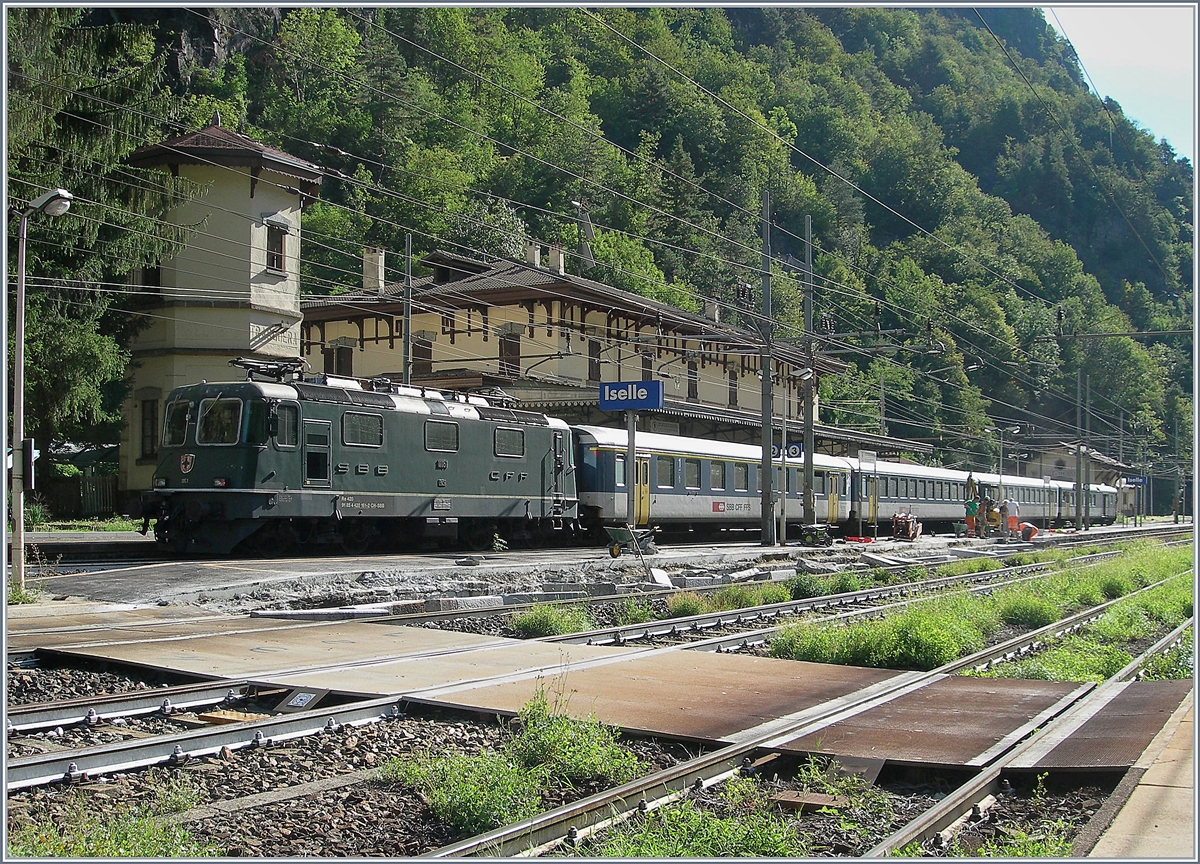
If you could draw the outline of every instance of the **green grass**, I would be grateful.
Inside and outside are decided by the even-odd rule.
[[[1068,838],[1075,830],[1074,824],[1062,819],[1043,822],[1033,834],[1017,829],[1012,829],[999,841],[992,839],[985,842],[976,850],[965,849],[957,843],[952,845],[950,857],[1015,858],[1069,858],[1071,851],[1071,842]]]
[[[541,809],[541,793],[546,784],[544,771],[530,770],[505,753],[488,750],[476,755],[420,753],[388,761],[380,770],[378,778],[384,782],[395,783],[418,790],[435,818],[460,835],[476,834],[536,815]]]
[[[213,857],[219,854],[216,847],[198,842],[185,827],[164,822],[161,816],[187,811],[199,802],[198,792],[187,779],[160,773],[149,797],[134,807],[112,813],[98,813],[83,792],[67,792],[65,814],[54,819],[46,818],[33,823],[18,823],[8,832],[7,857],[68,858],[158,858]]]
[[[535,606],[527,612],[514,614],[511,620],[511,625],[518,635],[524,638],[534,638],[580,632],[594,629],[594,625],[585,608],[578,606],[539,605]]]
[[[861,620],[840,626],[800,622],[783,627],[767,646],[771,656],[805,661],[927,671],[982,648],[1001,622],[1031,629],[1049,624],[1073,612],[1101,604],[1108,594],[1128,592],[1186,568],[1191,550],[1142,544],[1133,547],[1128,556],[1090,568],[1056,571],[1037,580],[1001,590],[991,597],[963,593],[922,602],[880,620]],[[1129,601],[1139,613],[1121,612],[1127,617],[1159,622],[1168,629],[1191,615],[1190,580],[1182,577]],[[1118,661],[1124,652],[1091,648],[1092,657],[1070,651],[1029,660],[1030,678],[1062,675],[1081,676],[1061,680],[1091,680]],[[811,590],[815,580],[799,577],[793,590]]]
[[[10,582],[7,591],[7,604],[12,605],[29,604],[38,602],[42,597],[44,592],[39,588],[31,586],[28,582],[22,589],[12,582]]]
[[[685,591],[674,594],[667,599],[668,615],[673,618],[686,617],[703,614],[708,611],[705,603],[697,593],[689,591]]]
[[[571,782],[601,779],[618,785],[637,775],[641,767],[636,757],[618,743],[618,732],[592,717],[582,720],[570,718],[561,704],[551,705],[544,692],[540,692],[535,698],[521,708],[516,725],[518,731],[505,748],[519,763],[530,769],[546,766],[554,775]]]
[[[631,598],[624,598],[615,606],[615,623],[619,626],[623,626],[644,623],[651,620],[655,617],[653,608],[648,601]]]
[[[38,530],[55,532],[100,531],[108,531],[119,532],[141,530],[142,520],[122,517],[112,517],[107,519],[50,520],[38,525]]]
[[[1182,680],[1194,677],[1193,631],[1190,627],[1185,633],[1181,642],[1165,653],[1152,658],[1145,666],[1141,677],[1145,680]]]
[[[522,708],[502,747],[472,755],[426,751],[389,760],[380,768],[377,780],[417,789],[436,818],[460,836],[475,834],[534,816],[543,809],[543,796],[554,787],[574,788],[574,784],[599,780],[614,784],[629,780],[644,769],[633,754],[618,743],[618,732],[591,717],[580,721],[567,717],[560,702],[552,707],[543,691]]]
[[[615,826],[579,851],[589,857],[657,858],[692,857],[807,857],[809,853],[807,842],[760,790],[754,781],[733,777],[721,789],[721,800],[715,811],[704,809],[692,800],[656,809],[645,816],[637,816]]]

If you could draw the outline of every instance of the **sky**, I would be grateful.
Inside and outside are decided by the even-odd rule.
[[[1073,45],[1094,91],[1118,101],[1124,114],[1159,139],[1166,138],[1178,156],[1187,156],[1195,165],[1194,134],[1196,104],[1195,85],[1196,79],[1195,6],[1142,3],[1134,5],[1089,5],[1067,4],[1043,7],[1045,21]]]

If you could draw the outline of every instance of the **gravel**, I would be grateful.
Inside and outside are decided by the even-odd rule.
[[[148,799],[170,779],[183,779],[197,790],[199,803],[230,802],[252,795],[306,790],[304,785],[364,772],[368,776],[390,758],[421,751],[473,753],[497,746],[505,736],[504,725],[493,719],[466,719],[448,712],[431,712],[430,716],[409,716],[257,749],[226,750],[217,755],[195,759],[182,767],[121,774],[73,787],[54,786],[20,792],[9,797],[9,831],[19,824],[46,819],[57,821],[69,817],[71,801],[83,797],[91,810],[121,811]],[[185,823],[192,835],[222,856],[412,856],[446,845],[454,839],[414,791],[372,780],[363,780],[347,786],[271,801],[254,807],[216,815],[193,811],[202,817]],[[694,748],[667,741],[628,739],[626,743],[652,771],[698,755]],[[542,801],[546,809],[590,794],[600,787],[563,787],[552,790]]]

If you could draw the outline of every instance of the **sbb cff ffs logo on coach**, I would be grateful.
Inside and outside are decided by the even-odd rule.
[[[662,381],[641,381],[631,382],[601,383],[600,388],[599,406],[601,410],[635,410],[662,409],[664,402],[664,390]]]

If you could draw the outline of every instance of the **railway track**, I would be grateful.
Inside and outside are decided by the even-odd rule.
[[[677,649],[720,652],[742,650],[768,641],[787,617],[824,612],[823,620],[834,622],[882,614],[928,598],[937,589],[979,592],[1036,578],[1046,565],[1035,564],[949,577],[771,605],[759,609],[712,613],[648,625],[642,624],[549,638],[539,641],[587,644],[645,644],[629,657],[658,650],[656,639],[667,638]],[[245,747],[397,716],[403,709],[395,696],[380,699],[354,702],[298,715],[286,714],[182,732],[88,746],[87,736],[74,736],[84,747],[70,748],[65,740],[49,752],[10,759],[7,779],[9,790],[157,764],[175,764],[182,758],[217,752],[226,747]],[[9,746],[34,731],[73,725],[88,729],[110,719],[159,715],[168,719],[194,707],[215,708],[263,699],[262,689],[277,701],[289,692],[275,687],[260,688],[244,681],[217,681],[212,684],[185,686],[45,705],[20,706],[9,709]],[[453,685],[407,692],[406,700],[430,699],[457,688]],[[1116,600],[1068,619],[1067,625],[1076,628],[1100,615]],[[1084,566],[1108,560],[1118,552],[1085,555],[1071,561]],[[434,649],[425,656],[432,662],[441,654]],[[337,665],[326,668],[336,671],[347,667]],[[318,629],[320,624],[300,625]],[[732,632],[712,633],[723,628]]]

